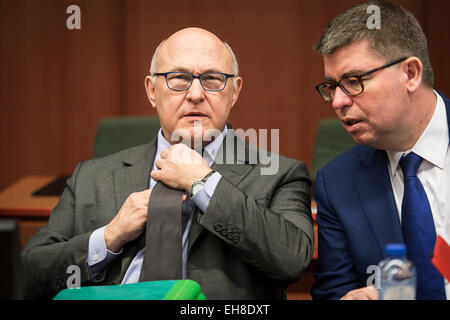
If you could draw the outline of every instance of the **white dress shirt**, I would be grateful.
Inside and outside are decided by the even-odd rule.
[[[401,211],[404,189],[403,174],[399,162],[403,154],[407,154],[413,152],[422,157],[423,161],[419,167],[417,175],[423,186],[430,204],[437,235],[443,234],[445,230],[449,231],[450,225],[450,162],[449,131],[446,111],[444,102],[441,96],[435,92],[437,99],[436,107],[432,118],[427,127],[417,142],[412,149],[405,152],[387,151],[389,162],[388,167],[395,200],[400,220],[401,222]],[[445,279],[446,297],[450,300],[450,284]]]

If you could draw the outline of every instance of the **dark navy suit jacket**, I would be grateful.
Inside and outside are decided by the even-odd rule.
[[[373,272],[367,272],[368,266],[378,264],[384,257],[384,249],[386,244],[394,242],[404,242],[403,237],[388,170],[388,158],[385,150],[379,150],[366,146],[357,145],[334,159],[318,172],[315,185],[315,198],[318,209],[317,219],[318,227],[318,265],[315,273],[316,281],[312,288],[311,293],[314,299],[338,299],[345,295],[348,291],[366,286],[367,279]],[[441,94],[444,101],[450,129],[450,101]]]

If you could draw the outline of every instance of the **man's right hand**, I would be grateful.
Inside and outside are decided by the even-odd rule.
[[[339,300],[378,300],[379,298],[378,291],[375,287],[371,286],[368,286],[350,291],[344,296]]]
[[[152,189],[148,189],[141,192],[132,193],[126,200],[117,214],[105,229],[104,235],[107,249],[112,252],[118,252],[124,244],[137,238],[142,233],[146,226],[148,210],[148,205]]]

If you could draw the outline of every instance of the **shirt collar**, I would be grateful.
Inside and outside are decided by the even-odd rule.
[[[224,139],[227,133],[228,129],[227,130],[227,125],[225,125],[224,129],[220,134],[219,136],[218,136],[204,148],[203,158],[204,158],[207,163],[211,166],[215,159],[218,152],[222,145]]]
[[[448,146],[449,144],[449,137],[447,116],[443,99],[436,91],[434,91],[437,98],[436,107],[433,116],[425,130],[411,150],[404,152],[402,152],[387,150],[387,153],[389,160],[390,177],[394,177],[397,171],[400,159],[404,154],[408,154],[409,152],[413,152],[420,156],[424,159],[436,166],[443,169]]]
[[[226,135],[228,130],[226,124],[224,130],[211,142],[204,147],[203,157],[210,167],[214,161],[217,154],[221,146]],[[162,129],[160,129],[158,133],[157,148],[155,159],[160,158],[161,151],[168,149],[171,145],[164,137],[162,133]]]
[[[204,148],[203,157],[210,167],[211,166],[218,152],[227,133],[227,128],[226,124],[224,130],[211,142]],[[162,129],[160,129],[158,133],[157,140],[157,150],[155,156],[155,160],[159,158],[162,151],[168,149],[171,145],[164,137],[162,133]],[[156,182],[150,175],[149,188],[153,188]],[[157,169],[155,163],[153,163],[152,171]]]

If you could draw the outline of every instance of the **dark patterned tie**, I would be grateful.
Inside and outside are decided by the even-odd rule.
[[[145,251],[139,281],[174,280],[182,278],[182,202],[183,191],[171,189],[159,181],[154,187],[151,194],[148,209],[148,213],[145,237]]]
[[[446,299],[444,283],[443,278],[431,262],[431,258],[436,239],[436,233],[431,210],[426,194],[422,185],[417,176],[417,171],[423,158],[411,152],[400,160],[400,165],[402,169],[404,177],[404,193],[402,205],[402,228],[407,247],[409,257],[413,262],[417,271],[417,288],[416,299],[421,300],[425,300]]]

